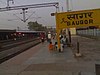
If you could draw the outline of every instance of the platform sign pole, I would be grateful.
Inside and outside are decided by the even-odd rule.
[[[60,31],[61,31],[59,28],[58,22],[57,17],[58,19],[57,13],[57,11],[55,15],[56,17],[56,27],[57,37],[58,49],[60,53],[61,51],[60,40],[60,36],[59,38],[60,35]]]
[[[59,52],[61,52],[60,40],[60,36],[59,38],[60,34],[59,36],[60,32],[60,31],[61,30],[57,29],[57,36],[58,48]]]

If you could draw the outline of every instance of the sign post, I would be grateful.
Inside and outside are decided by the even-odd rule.
[[[60,50],[60,40],[59,36],[61,29],[68,28],[77,28],[82,27],[95,26],[99,26],[100,24],[100,16],[99,18],[100,14],[100,9],[93,9],[91,10],[87,10],[75,11],[67,12],[57,13],[55,14],[56,20],[56,26],[57,34],[58,46],[59,52]]]
[[[59,27],[57,19],[56,20],[56,27],[57,37],[58,49],[60,53],[61,51],[60,40],[60,36],[59,38],[61,29],[59,29]],[[56,16],[56,18],[58,18],[57,13],[55,14]]]

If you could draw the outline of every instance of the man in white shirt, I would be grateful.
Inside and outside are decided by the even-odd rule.
[[[51,42],[51,33],[49,31],[48,36],[48,42]]]

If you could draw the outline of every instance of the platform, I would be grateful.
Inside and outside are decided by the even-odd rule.
[[[26,51],[12,58],[1,64],[0,65],[0,75],[96,75],[95,72],[95,64],[92,62],[81,62],[77,61],[72,52],[71,48],[67,47],[63,50],[65,51],[60,53],[59,51],[53,52],[50,53],[48,50],[48,42],[46,42],[44,43],[42,45],[42,43],[34,47],[33,47]]]

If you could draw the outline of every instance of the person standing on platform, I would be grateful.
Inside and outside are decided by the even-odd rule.
[[[40,33],[41,42],[43,43],[45,39],[44,40],[45,36],[43,33]]]
[[[60,41],[61,48],[61,52],[63,52],[64,48],[64,41],[63,36],[61,36]]]
[[[49,31],[48,36],[48,41],[50,44],[51,41],[51,37],[52,39],[51,34]]]

